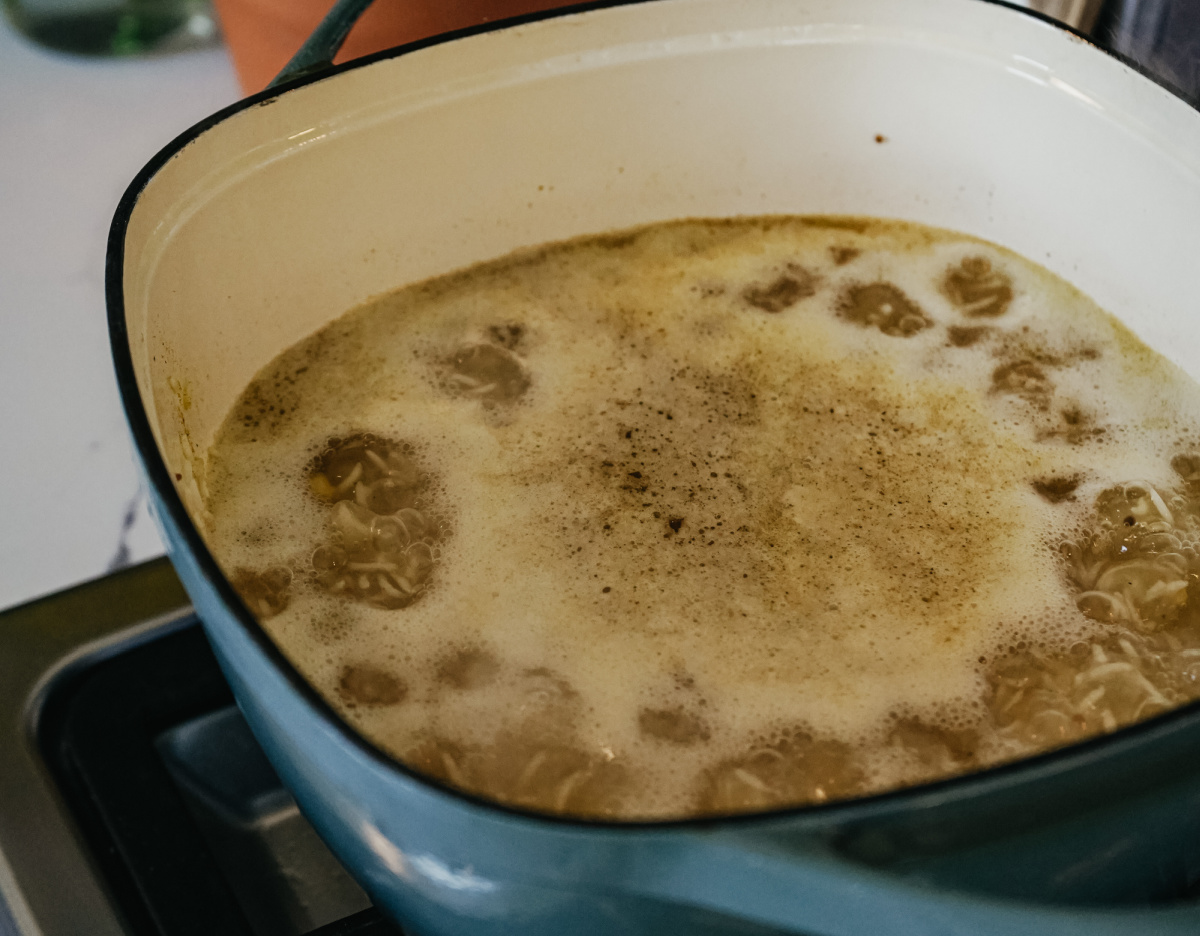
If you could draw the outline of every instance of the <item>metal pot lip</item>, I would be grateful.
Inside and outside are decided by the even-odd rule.
[[[356,732],[296,669],[252,614],[227,579],[192,522],[162,460],[136,380],[126,323],[123,284],[126,232],[140,195],[158,171],[187,145],[218,124],[249,108],[271,105],[280,95],[338,74],[454,40],[572,14],[652,2],[648,0],[595,0],[473,26],[387,49],[269,88],[229,105],[190,127],[161,149],[132,180],[120,200],[109,230],[105,268],[105,291],[111,350],[122,406],[148,482],[168,520],[178,532],[205,581],[257,647],[315,715],[338,729],[339,735],[373,763],[467,805],[491,811],[509,819],[550,828],[595,831],[687,832],[719,828],[756,829],[809,818],[826,827],[967,800],[1033,784],[1057,775],[1085,769],[1156,744],[1177,734],[1200,728],[1200,700],[1119,730],[1114,736],[1103,735],[1034,756],[942,780],[846,800],[786,807],[763,812],[660,820],[605,820],[552,815],[496,802],[456,788],[415,771]],[[979,0],[1041,21],[1129,67],[1200,112],[1200,96],[1191,96],[1125,55],[1099,46],[1084,34],[1044,14],[1004,0]]]

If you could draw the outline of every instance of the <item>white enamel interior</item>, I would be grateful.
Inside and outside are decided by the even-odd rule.
[[[1073,282],[1199,378],[1200,316],[1196,315],[1192,271],[1200,248],[1200,114],[1119,62],[1045,23],[1010,9],[974,0],[661,0],[565,17],[444,44],[331,77],[234,115],[201,135],[158,171],[135,206],[126,241],[126,310],[138,379],[167,463],[197,521],[204,452],[237,392],[279,351],[375,293],[545,241],[676,217],[777,213],[842,213],[904,218],[969,232],[1016,250]]]

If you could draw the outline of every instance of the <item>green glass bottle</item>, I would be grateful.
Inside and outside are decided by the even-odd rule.
[[[211,0],[3,0],[5,12],[18,30],[39,44],[62,52],[95,56],[124,56],[167,52],[208,45],[217,41],[218,33]]]

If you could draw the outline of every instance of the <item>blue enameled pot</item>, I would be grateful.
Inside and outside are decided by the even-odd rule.
[[[548,818],[482,801],[415,774],[356,735],[298,674],[240,601],[205,543],[204,487],[208,444],[239,390],[277,353],[375,293],[542,242],[670,218],[779,212],[893,216],[965,231],[1009,247],[1065,276],[1197,377],[1200,333],[1192,274],[1200,248],[1200,116],[1186,101],[1125,63],[1048,21],[984,0],[662,0],[599,4],[443,37],[289,80],[201,122],[158,154],[127,190],[111,230],[107,289],[114,356],[124,402],[168,548],[249,724],[312,823],[380,907],[416,934],[801,933],[843,936],[1190,934],[1200,930],[1200,712],[1194,705],[1085,744],[988,772],[866,799],[714,821],[609,824]]]

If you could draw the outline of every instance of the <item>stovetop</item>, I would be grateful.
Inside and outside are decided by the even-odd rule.
[[[0,896],[0,936],[96,933],[141,936],[394,936],[401,931],[385,921],[313,831],[263,755],[237,709],[196,618],[167,561],[158,560],[0,615],[0,705],[5,717],[0,744]]]

